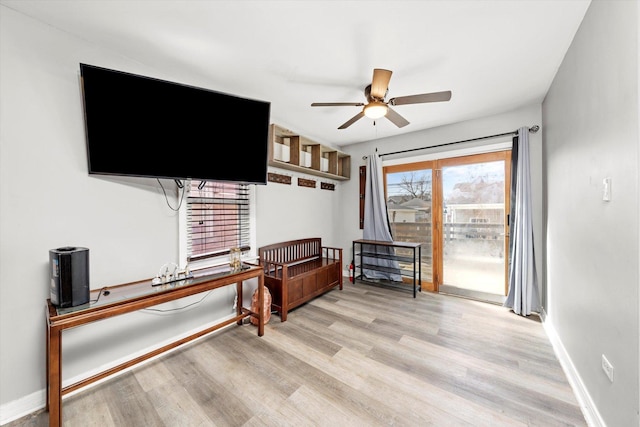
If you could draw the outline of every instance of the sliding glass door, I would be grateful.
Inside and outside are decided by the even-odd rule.
[[[438,291],[498,302],[502,302],[506,295],[507,235],[508,190],[509,160],[505,151],[487,154],[439,160],[442,192],[442,215],[443,219],[442,248],[442,278]]]
[[[509,209],[510,151],[498,152],[384,167],[385,183],[389,218],[395,240],[423,243],[422,255],[423,289],[466,296],[501,303],[507,292],[506,284],[508,236],[507,213]]]

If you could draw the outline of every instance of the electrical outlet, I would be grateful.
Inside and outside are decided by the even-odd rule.
[[[614,368],[603,353],[602,358],[602,368],[605,373],[611,382],[613,383],[614,379]]]

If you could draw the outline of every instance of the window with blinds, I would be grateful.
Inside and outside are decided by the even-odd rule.
[[[187,207],[187,225],[188,235],[187,240],[188,262],[227,255],[230,248],[239,248],[243,251],[250,250],[250,217],[249,186],[245,184],[214,182],[207,182],[201,189],[198,182],[191,182],[188,188]]]

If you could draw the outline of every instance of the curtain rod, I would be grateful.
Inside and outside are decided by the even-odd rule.
[[[379,154],[378,157],[404,153],[426,149],[446,146],[461,143],[494,138],[511,135],[518,135],[518,130],[515,131],[509,132],[487,136],[481,137],[458,141],[446,143],[425,147],[416,148],[410,149],[387,153]],[[541,128],[537,124],[529,128],[529,133],[536,133]],[[363,159],[367,159],[367,156],[364,156]]]

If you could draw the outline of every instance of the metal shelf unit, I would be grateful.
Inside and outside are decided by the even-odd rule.
[[[407,286],[402,284],[409,283],[412,285],[413,295],[414,299],[421,288],[421,243],[392,241],[391,242],[360,239],[352,241],[352,252],[354,261],[354,279],[364,283],[379,285],[383,285],[406,290]],[[388,280],[380,280],[374,281],[365,277],[364,270],[370,270],[400,275],[402,279],[401,283]],[[398,267],[392,267],[366,262],[365,258],[397,261]],[[378,250],[383,247],[382,251]]]

